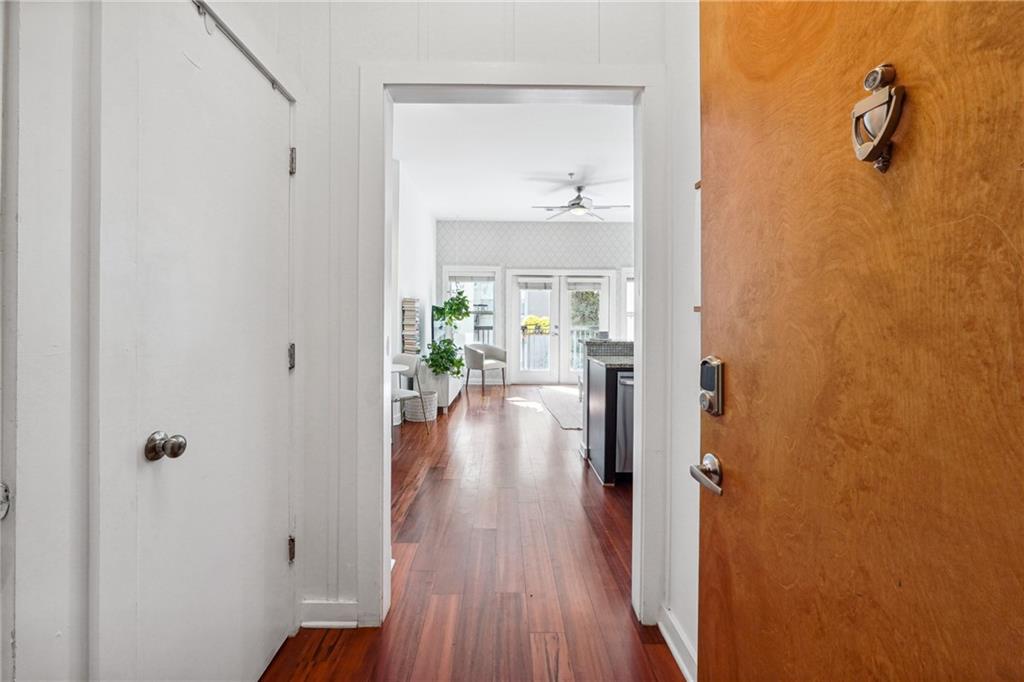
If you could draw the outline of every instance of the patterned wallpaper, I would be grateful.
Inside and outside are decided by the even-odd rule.
[[[438,221],[436,233],[437,272],[438,286],[440,291],[443,265],[499,265],[512,268],[588,268],[615,269],[633,266],[633,223],[557,222],[512,222]]]

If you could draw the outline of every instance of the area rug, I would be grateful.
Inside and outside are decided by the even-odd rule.
[[[541,399],[546,408],[559,424],[563,430],[582,430],[582,412],[583,406],[579,399],[578,387],[572,386],[545,386],[540,388]]]

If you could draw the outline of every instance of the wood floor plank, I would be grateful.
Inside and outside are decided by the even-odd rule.
[[[492,680],[495,672],[496,663],[498,596],[495,592],[468,592],[461,597],[461,602],[452,676],[453,680],[468,682],[478,682],[484,680]]]
[[[569,661],[569,655],[564,635],[560,633],[530,633],[532,674],[531,678],[533,682],[570,682],[574,680]]]
[[[392,612],[382,629],[376,667],[374,669],[374,679],[392,681],[404,681],[410,678],[420,639],[423,633],[423,623],[432,588],[433,573],[429,572],[412,571],[402,598],[392,606]]]
[[[344,630],[332,629],[325,632],[318,645],[305,659],[299,668],[296,677],[311,682],[316,682],[329,679],[328,674],[333,664],[335,649],[339,647]]]
[[[525,599],[523,593],[499,593],[497,605],[498,609],[496,632],[496,655],[494,679],[499,681],[506,682],[529,679],[531,672],[531,653]]]
[[[318,646],[326,634],[326,630],[316,630],[300,629],[295,635],[287,639],[261,678],[261,682],[277,682],[287,680],[301,679],[298,672]]]
[[[542,504],[545,528],[569,651],[571,664],[576,676],[582,679],[610,680],[615,678],[599,623],[592,604],[585,576],[586,567],[578,564],[573,548],[573,537],[581,532],[577,525],[570,528],[558,502],[547,502]],[[628,623],[623,623],[620,627],[628,627]]]
[[[420,639],[411,677],[412,680],[429,680],[446,681],[452,679],[455,641],[460,605],[460,595],[431,595],[428,605],[423,627],[423,635]]]
[[[496,588],[497,592],[516,593],[525,593],[525,585],[523,549],[517,488],[499,488],[497,503],[496,554]]]
[[[675,660],[667,646],[663,643],[661,644],[645,644],[644,648],[649,660],[651,669],[653,671],[654,677],[658,682],[685,682],[685,678],[681,672]]]
[[[474,527],[480,529],[497,529],[497,518],[498,490],[494,487],[481,487],[480,494],[478,502],[479,508],[478,516]]]
[[[474,529],[471,533],[464,588],[463,594],[482,594],[495,592],[496,566],[496,530]]]
[[[342,631],[342,647],[337,650],[338,654],[333,657],[333,664],[325,679],[334,682],[355,682],[373,679],[382,633],[382,628],[360,628]]]
[[[477,516],[478,509],[477,500],[479,491],[475,488],[461,488],[442,541],[443,547],[441,555],[444,560],[435,562],[434,594],[461,594],[465,587],[467,573],[472,555],[473,526]]]
[[[555,632],[564,632],[564,628],[555,580],[543,525],[543,519],[539,504],[535,503],[519,504],[525,591],[530,632],[550,633]]]
[[[422,424],[407,423],[396,429],[392,462],[392,553],[396,563],[392,572],[392,607],[383,627],[352,630],[302,630],[285,642],[264,675],[263,680],[399,681],[414,680],[673,680],[683,679],[658,629],[638,624],[630,603],[632,501],[630,486],[603,487],[577,452],[579,432],[562,431],[540,406],[538,388],[513,386],[507,389],[475,387],[456,401],[448,415],[441,415],[429,435]]]

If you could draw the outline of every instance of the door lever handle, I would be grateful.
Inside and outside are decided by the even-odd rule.
[[[701,464],[694,464],[689,467],[690,474],[698,483],[716,495],[721,496],[723,492],[721,487],[722,475],[719,459],[713,454],[707,453],[703,456]]]

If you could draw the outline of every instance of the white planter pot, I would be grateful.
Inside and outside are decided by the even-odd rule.
[[[422,401],[418,398],[414,398],[404,401],[404,414],[407,421],[414,422],[435,421],[437,416],[438,396],[437,391],[424,391],[422,394]],[[424,416],[424,409],[426,413]]]
[[[446,412],[448,408],[458,396],[462,388],[462,379],[446,375],[434,375],[428,371],[422,381],[424,390],[436,391],[437,395],[437,403],[439,408]]]

